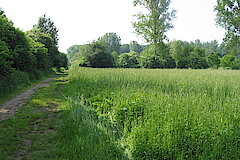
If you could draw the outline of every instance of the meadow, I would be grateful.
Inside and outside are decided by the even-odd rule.
[[[65,94],[68,98],[68,104],[72,112],[73,119],[77,122],[81,114],[82,110],[90,110],[96,114],[98,118],[108,122],[108,125],[100,125],[99,129],[104,128],[100,126],[108,126],[105,132],[111,135],[112,141],[125,150],[128,157],[136,159],[236,159],[240,157],[240,82],[240,71],[220,70],[180,70],[174,69],[170,70],[150,69],[109,69],[85,68],[73,67],[69,73],[68,90],[65,90]]]

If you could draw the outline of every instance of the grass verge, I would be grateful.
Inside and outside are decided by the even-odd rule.
[[[41,88],[39,92],[33,96],[31,100],[12,117],[0,122],[0,126],[1,130],[0,135],[0,159],[8,160],[9,159],[44,159],[58,157],[53,153],[61,153],[57,151],[60,147],[57,147],[56,132],[60,126],[58,122],[60,116],[57,109],[62,103],[61,95],[55,93],[59,93],[59,87],[56,85],[52,85],[51,87],[45,88]]]
[[[0,126],[1,130],[0,135],[0,159],[8,160],[15,159],[37,160],[52,159],[50,160],[59,159],[71,159],[75,160],[82,159],[126,159],[121,150],[115,143],[115,137],[109,128],[107,121],[98,117],[96,113],[92,110],[89,110],[73,99],[63,97],[64,93],[69,90],[67,80],[63,77],[61,77],[49,87],[40,89],[27,104],[12,117],[0,122]]]
[[[20,82],[11,82],[14,83],[18,83],[18,84],[19,85],[10,87],[10,90],[2,92],[0,91],[0,104],[1,104],[10,99],[14,97],[18,94],[26,90],[31,88],[37,84],[38,83],[47,78],[54,76],[56,73],[53,71],[50,72],[42,73],[41,77],[39,79],[35,79],[29,80],[29,77],[27,76],[28,78],[25,77],[24,80],[17,80]],[[1,84],[7,86],[10,84]],[[23,77],[16,77],[21,79]],[[10,80],[13,81],[18,81],[16,80]],[[0,80],[1,82],[1,78]]]

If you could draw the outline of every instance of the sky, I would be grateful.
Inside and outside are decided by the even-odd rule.
[[[9,19],[13,21],[15,27],[17,27],[24,31],[30,30],[38,21],[39,17],[45,14],[52,19],[59,30],[59,50],[66,53],[66,49],[75,44],[80,45],[88,43],[109,32],[113,32],[120,36],[122,44],[129,43],[134,40],[139,42],[141,45],[145,43],[144,39],[140,36],[136,35],[132,26],[132,21],[134,20],[133,15],[141,11],[141,8],[133,6],[133,0],[1,0],[0,4],[0,8],[2,8]],[[216,4],[216,0],[172,0],[171,7],[177,10],[176,17],[173,22],[174,28],[167,33],[168,40],[175,40],[192,41],[199,39],[204,42],[208,41],[217,40],[221,43],[224,36],[224,30],[216,26],[214,7]]]

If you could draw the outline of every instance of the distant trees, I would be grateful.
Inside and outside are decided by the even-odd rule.
[[[124,53],[120,55],[119,56],[117,60],[117,67],[126,68],[138,68],[140,67],[139,62],[139,60],[138,60],[140,56],[139,53],[132,51],[129,53]]]
[[[106,51],[109,53],[111,53],[115,51],[119,54],[120,54],[121,48],[121,38],[115,33],[114,33],[110,32],[112,33],[107,33],[103,36],[99,38],[98,39],[99,42],[103,43],[106,47]]]
[[[205,49],[204,49],[200,47],[196,46],[190,54],[189,57],[189,64],[188,66],[193,69],[203,69],[208,68],[208,65],[207,60],[205,56]]]
[[[223,44],[219,45],[217,41],[206,42],[202,42],[199,40],[192,42],[187,42],[178,40],[167,43],[169,44],[161,43],[157,43],[157,53],[154,46],[145,45],[143,46],[138,44],[137,42],[133,41],[129,44],[121,45],[121,52],[126,51],[126,53],[121,53],[120,55],[115,51],[111,52],[107,51],[108,47],[106,44],[99,41],[90,43],[90,44],[79,46],[81,45],[77,45],[71,46],[68,50],[68,56],[71,63],[77,62],[80,66],[97,67],[111,67],[134,68],[188,68],[199,69],[224,67],[229,67],[235,69],[240,68],[240,64],[236,61],[229,63],[221,62],[221,57],[225,55],[225,48]],[[130,51],[130,45],[135,46],[139,46],[140,49],[145,48],[140,53],[132,51]],[[225,57],[224,57],[222,61],[224,61]]]
[[[131,41],[130,44],[126,44],[120,45],[120,54],[112,49],[113,52],[109,52],[109,47],[106,43],[99,40],[86,45],[76,45],[69,47],[68,51],[68,55],[70,63],[77,62],[80,66],[97,67],[111,67],[134,68],[178,68],[185,69],[183,68],[201,69],[210,68],[227,67],[231,68],[236,69],[240,68],[240,60],[236,57],[230,60],[228,56],[225,57],[226,53],[226,48],[224,44],[220,44],[216,41],[206,42],[202,42],[198,40],[191,42],[182,41],[178,40],[170,42],[167,44],[163,43],[158,43],[156,46],[152,45],[140,45],[135,41]]]
[[[189,60],[189,56],[190,54],[193,50],[193,46],[191,46],[188,42],[184,42],[179,40],[177,41],[170,42],[170,50],[171,54],[174,59],[176,63],[176,67],[179,68],[188,68]]]
[[[141,45],[139,45],[137,41],[131,41],[129,47],[130,51],[131,51],[135,52],[140,53],[144,50],[143,49]]]
[[[208,55],[207,59],[209,67],[210,66],[213,68],[218,68],[220,65],[220,58],[216,52],[212,52]]]
[[[139,67],[146,68],[191,68],[195,69],[216,68],[220,67],[237,69],[240,68],[240,56],[239,49],[240,45],[239,18],[239,1],[233,0],[218,0],[215,9],[217,12],[217,23],[228,31],[224,43],[220,44],[216,41],[206,42],[202,42],[198,39],[193,42],[177,41],[173,41],[168,43],[166,35],[167,31],[173,28],[172,21],[175,17],[176,10],[170,8],[171,0],[134,0],[134,6],[140,5],[146,10],[142,13],[135,15],[136,19],[133,23],[133,26],[137,34],[142,35],[148,44],[149,45],[141,45],[135,41],[131,41],[130,44],[121,44],[121,38],[115,33],[107,33],[97,40],[98,43],[94,42],[90,44],[81,46],[82,47],[72,46],[68,51],[68,57],[72,60],[81,60],[83,66],[96,67],[114,67],[135,68]],[[109,65],[99,65],[102,63],[104,64],[105,60]],[[93,58],[94,63],[90,62]],[[100,64],[96,64],[98,60]]]
[[[79,53],[80,49],[80,45],[72,45],[74,46],[70,46],[67,50],[67,57],[69,61],[73,61],[72,60],[74,56],[75,55]]]
[[[121,54],[124,53],[129,53],[130,51],[130,45],[128,44],[123,44],[122,46],[121,44],[120,51],[121,49]]]
[[[160,43],[156,46],[152,46],[150,48],[146,49],[140,53],[140,57],[139,61],[140,65],[144,68],[175,68],[176,65],[174,60],[170,54],[170,51],[169,46],[163,43]],[[157,47],[157,51],[156,53],[156,48]]]
[[[114,63],[112,55],[107,51],[107,47],[102,43],[98,41],[97,42],[93,42],[90,44],[84,45],[80,47],[80,52],[75,56],[79,58],[79,64],[80,66],[97,67],[99,68],[112,67]]]

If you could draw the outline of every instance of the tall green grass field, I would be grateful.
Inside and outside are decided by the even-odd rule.
[[[81,144],[82,149],[86,148],[96,153],[99,149],[93,147],[89,148],[87,141],[93,141],[109,144],[109,146],[103,145],[106,155],[116,156],[116,159],[154,159],[240,159],[240,72],[228,70],[180,70],[174,69],[170,70],[150,69],[104,69],[90,68],[72,67],[69,72],[69,80],[64,90],[65,97],[67,97],[68,101],[65,107],[70,110],[69,115],[74,124],[71,129],[73,131],[72,148]],[[79,137],[79,132],[85,132],[81,123],[85,123],[85,125],[91,125],[92,129],[88,131],[94,136],[88,134],[83,137]],[[117,156],[122,152],[125,156]],[[99,136],[95,133],[102,133]]]

